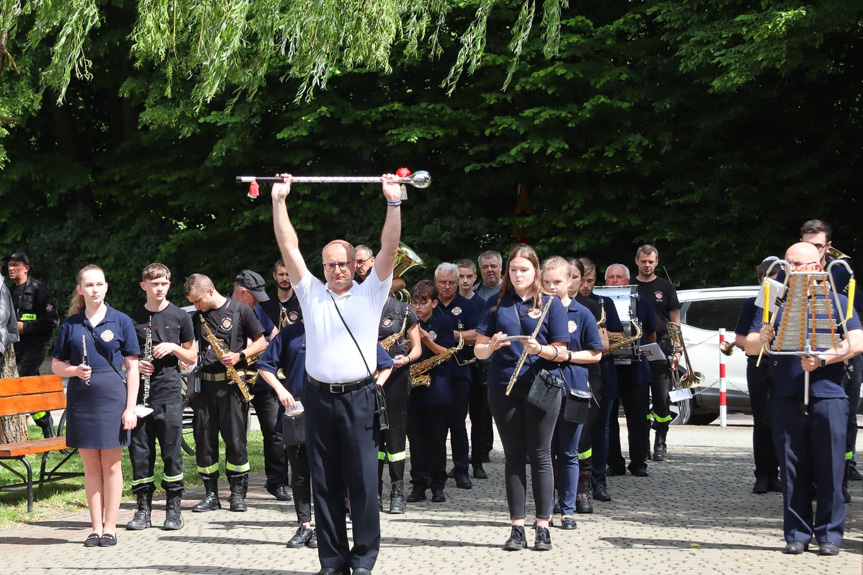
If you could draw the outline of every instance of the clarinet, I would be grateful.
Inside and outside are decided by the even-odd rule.
[[[86,339],[85,335],[82,335],[82,361],[83,365],[89,365],[88,360],[88,355],[86,343]],[[86,385],[90,386],[90,379],[83,380]]]
[[[142,404],[136,405],[135,412],[138,417],[145,417],[154,411],[149,405],[150,385],[151,376],[147,374],[141,374],[141,378],[144,386],[143,391],[143,399]],[[152,351],[152,317],[151,315],[147,328],[145,328],[145,343],[142,355],[142,358],[152,364],[154,358]]]

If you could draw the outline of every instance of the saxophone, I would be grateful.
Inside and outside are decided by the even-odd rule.
[[[238,373],[234,366],[226,366],[227,377],[232,382],[236,384],[242,395],[245,402],[250,402],[252,397],[249,391],[249,387],[243,379]],[[221,358],[230,351],[225,349],[218,338],[216,338],[202,316],[200,319],[207,339],[218,358]]]
[[[411,387],[430,387],[430,371],[448,360],[463,347],[464,341],[463,337],[460,335],[458,344],[454,347],[448,349],[441,353],[414,364],[410,367]]]
[[[638,340],[642,338],[642,329],[639,322],[635,319],[631,317],[631,323],[634,332],[632,336],[626,338],[623,334],[613,333],[608,333],[609,343],[609,350],[603,351],[603,355],[608,355],[617,350],[625,348],[631,345],[637,345]]]
[[[279,324],[278,326],[280,330],[285,327],[292,324],[285,307],[279,303]]]
[[[149,405],[150,385],[151,375],[140,374],[144,386],[142,404],[136,405],[135,412],[137,417],[145,417],[154,411]],[[147,328],[145,328],[145,342],[142,357],[145,361],[152,363],[153,359],[152,346],[152,317],[151,315]]]
[[[390,335],[380,341],[380,345],[388,352],[391,347],[404,336],[408,315],[406,312],[402,326],[399,332]]]

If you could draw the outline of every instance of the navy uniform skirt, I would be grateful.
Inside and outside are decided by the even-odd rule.
[[[127,392],[125,382],[112,367],[105,368],[93,368],[89,384],[76,377],[69,378],[67,388],[66,427],[67,425],[66,442],[69,447],[91,449],[110,449],[128,446],[130,441],[130,431],[122,428],[122,415],[126,406]]]

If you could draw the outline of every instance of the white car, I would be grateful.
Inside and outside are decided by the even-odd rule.
[[[672,410],[676,405],[678,414],[673,423],[709,424],[719,416],[719,373],[720,369],[719,328],[725,328],[725,340],[735,341],[735,329],[740,311],[745,300],[758,294],[759,286],[748,286],[680,290],[677,295],[681,305],[682,335],[693,370],[704,375],[703,385],[693,388],[693,398],[672,405]],[[726,364],[727,401],[728,411],[751,413],[746,377],[746,356],[739,348],[735,348],[731,356],[723,356]]]

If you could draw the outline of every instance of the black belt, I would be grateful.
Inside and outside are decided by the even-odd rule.
[[[368,376],[360,380],[354,382],[342,383],[328,383],[319,381],[307,375],[308,382],[313,386],[332,394],[343,394],[360,389],[374,382],[374,376]]]
[[[201,374],[201,380],[206,381],[214,382],[225,381],[227,380],[227,376],[226,372],[213,373],[203,372]]]

